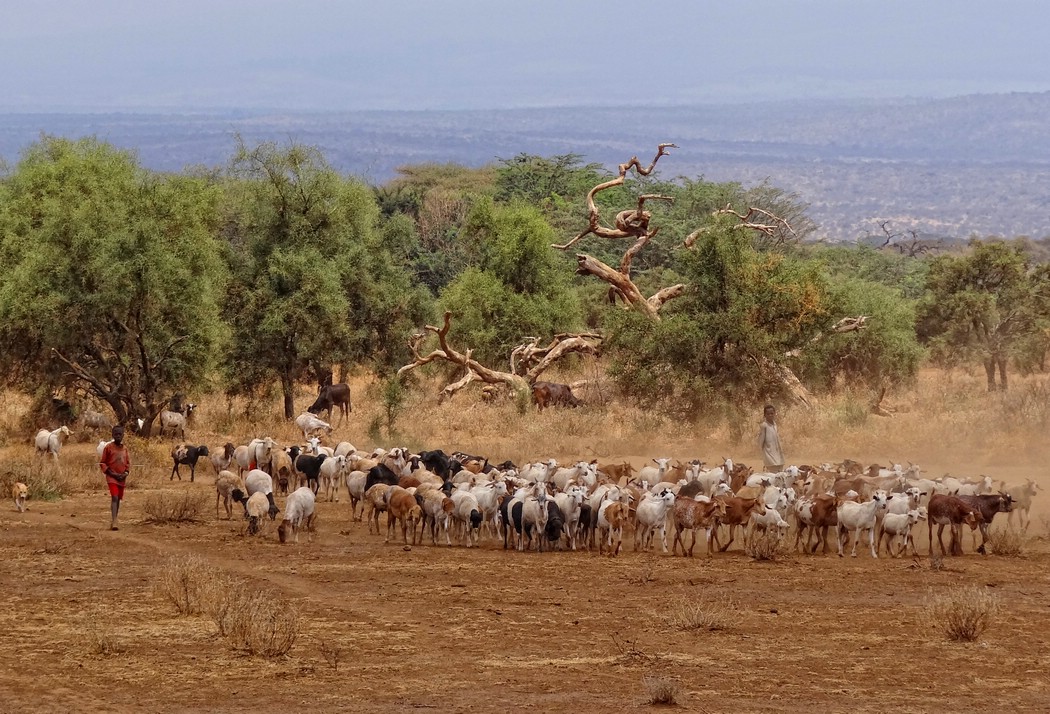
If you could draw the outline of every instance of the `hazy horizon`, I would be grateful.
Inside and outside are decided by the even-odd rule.
[[[1031,0],[1011,0],[975,6],[936,0],[918,4],[896,0],[841,2],[830,0],[746,0],[719,6],[685,0],[652,3],[642,10],[636,3],[538,0],[525,3],[459,0],[374,3],[309,0],[293,4],[276,0],[191,0],[167,7],[124,0],[47,0],[8,6],[0,33],[0,57],[8,70],[0,78],[0,111],[7,113],[59,112],[238,111],[470,110],[560,106],[673,106],[791,100],[945,98],[963,95],[1050,91],[1050,46],[1039,36],[1050,19],[1050,6]]]

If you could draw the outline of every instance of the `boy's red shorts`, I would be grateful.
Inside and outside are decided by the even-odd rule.
[[[107,476],[106,479],[110,494],[112,496],[122,500],[124,493],[126,481],[119,481],[111,477]]]

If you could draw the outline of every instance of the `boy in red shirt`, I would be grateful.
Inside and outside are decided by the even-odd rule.
[[[106,479],[111,498],[111,530],[118,530],[117,520],[120,504],[124,494],[126,479],[130,470],[130,457],[127,447],[123,445],[124,428],[119,425],[112,428],[113,441],[105,445],[100,462],[100,467]]]

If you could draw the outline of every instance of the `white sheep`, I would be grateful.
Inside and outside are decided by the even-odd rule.
[[[243,492],[247,489],[240,477],[227,470],[224,470],[219,472],[215,482],[217,496],[216,503],[216,518],[218,518],[219,501],[222,500],[227,514],[227,519],[232,518],[232,495],[234,490],[240,490]]]
[[[339,489],[346,474],[346,456],[336,456],[334,457],[325,459],[320,465],[319,474],[321,485],[325,492],[325,496],[328,501],[339,501]]]
[[[270,519],[274,520],[278,510],[274,501],[272,477],[264,471],[257,469],[252,469],[244,480],[247,493],[250,496],[260,493],[266,498],[269,504],[269,511]]]
[[[185,429],[187,422],[187,417],[180,413],[168,410],[161,410],[159,417],[160,422],[159,429],[159,435],[163,437],[166,431],[170,431],[172,436],[175,436],[177,431],[179,439],[185,439]]]
[[[35,443],[36,453],[42,456],[51,455],[54,461],[57,462],[60,451],[66,439],[72,435],[72,431],[64,425],[52,431],[45,429],[39,430],[35,437]]]
[[[304,440],[308,440],[313,433],[322,430],[328,435],[333,431],[331,425],[312,414],[307,412],[296,417],[295,422],[296,426],[302,431]]]
[[[270,505],[265,494],[258,492],[251,496],[242,500],[245,505],[246,513],[249,521],[248,528],[248,534],[253,535],[259,532],[261,525],[264,523],[263,518],[270,510]]]
[[[278,529],[279,543],[285,543],[290,532],[294,537],[294,542],[298,543],[298,531],[305,525],[308,529],[312,529],[314,521],[315,495],[309,487],[301,487],[288,496],[285,503],[285,515]]]

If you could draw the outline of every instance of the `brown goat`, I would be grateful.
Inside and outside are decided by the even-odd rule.
[[[736,497],[721,497],[713,499],[723,504],[724,509],[721,514],[716,516],[714,526],[710,531],[708,538],[708,555],[711,555],[711,547],[712,539],[717,545],[718,541],[718,525],[725,525],[729,527],[729,539],[725,545],[719,547],[719,552],[725,552],[734,540],[736,527],[746,525],[750,517],[751,512],[761,503],[761,499],[743,499]]]
[[[947,554],[943,543],[942,536],[945,525],[951,525],[951,555],[962,555],[961,536],[961,527],[964,522],[973,530],[977,528],[979,515],[975,508],[962,500],[958,497],[941,494],[934,494],[931,498],[927,507],[928,513],[928,531],[930,547],[930,555],[933,556],[933,547],[932,533],[934,524],[938,524],[938,541],[943,556]]]
[[[414,495],[403,487],[397,486],[390,489],[387,505],[388,530],[386,542],[390,540],[398,521],[400,521],[403,540],[404,544],[408,546],[407,531],[410,526],[413,534],[412,545],[417,545],[417,526],[422,522],[422,510]],[[420,531],[419,540],[421,541],[422,535]]]
[[[681,542],[683,555],[686,555],[683,533],[689,530],[692,534],[691,544],[687,555],[692,558],[696,540],[696,530],[700,528],[711,529],[714,525],[716,516],[725,515],[725,505],[716,499],[709,502],[698,501],[689,497],[679,496],[675,501],[672,513],[675,527],[675,536],[672,549],[672,555],[676,554],[677,545]]]

